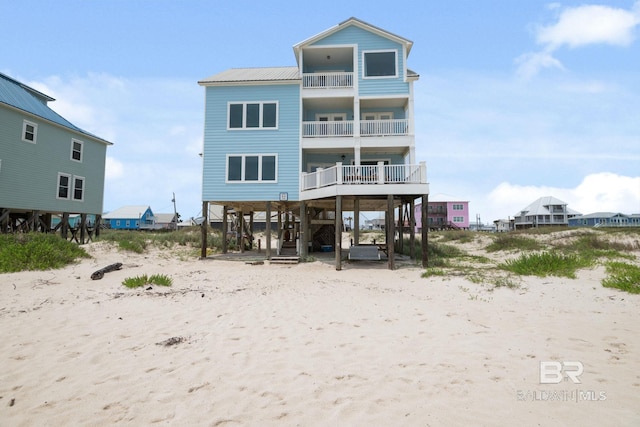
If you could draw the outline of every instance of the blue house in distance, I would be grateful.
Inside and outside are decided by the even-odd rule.
[[[156,224],[156,219],[150,207],[146,205],[137,205],[133,206],[125,206],[103,215],[103,219],[105,223],[110,229],[135,230],[151,230],[161,228],[160,226]]]
[[[568,225],[574,227],[640,227],[640,214],[636,214],[628,215],[620,213],[606,212],[598,212],[590,214],[577,216],[570,219]]]
[[[429,187],[426,174],[426,163],[416,160],[413,84],[420,78],[407,64],[413,41],[355,18],[350,18],[294,45],[293,50],[296,65],[259,68],[231,68],[197,82],[205,88],[205,105],[202,190],[203,214],[208,217],[209,204],[222,208],[223,231],[226,235],[228,218],[232,218],[242,251],[245,247],[245,237],[250,243],[254,213],[263,211],[266,219],[266,257],[271,260],[271,221],[276,220],[277,257],[305,257],[309,251],[330,247],[336,252],[336,269],[341,269],[343,212],[354,212],[354,246],[359,246],[360,212],[383,212],[387,219],[385,252],[390,268],[394,268],[396,233],[395,217],[403,219],[399,232],[415,229],[415,200],[422,198],[422,216],[426,218]],[[423,239],[423,263],[426,267],[426,230]],[[206,239],[203,239],[202,256],[206,256]],[[226,238],[221,251],[226,252]]]

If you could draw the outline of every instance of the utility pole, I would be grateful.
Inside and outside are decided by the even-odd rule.
[[[173,197],[172,200],[174,208],[174,219],[175,221],[174,226],[174,230],[177,230],[177,226],[178,220],[177,216],[176,203],[175,196],[175,192],[172,193]]]

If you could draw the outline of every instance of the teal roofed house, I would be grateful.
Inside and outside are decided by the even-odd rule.
[[[0,232],[19,231],[45,231],[60,230],[65,237],[69,229],[79,232],[83,243],[85,235],[100,219],[103,209],[106,151],[111,143],[74,125],[47,106],[54,99],[0,72]],[[75,214],[80,215],[81,221],[69,221]]]
[[[263,68],[231,68],[197,82],[205,88],[204,146],[203,151],[203,214],[213,205],[222,208],[222,228],[227,231],[229,217],[238,234],[251,240],[253,213],[264,212],[279,225],[271,231],[271,221],[267,221],[266,258],[305,257],[309,251],[331,249],[336,252],[336,268],[341,270],[342,240],[343,212],[354,212],[354,247],[348,252],[359,253],[359,212],[383,211],[388,223],[386,243],[380,246],[393,269],[396,237],[395,217],[413,221],[414,227],[400,227],[400,243],[402,230],[415,228],[414,200],[422,198],[425,218],[429,187],[426,176],[426,164],[416,159],[413,85],[420,76],[408,67],[408,58],[414,42],[355,18],[351,18],[292,46],[295,65]],[[207,256],[204,238],[202,253]],[[278,246],[272,248],[272,235]]]

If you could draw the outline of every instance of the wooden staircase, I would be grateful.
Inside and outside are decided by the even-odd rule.
[[[280,249],[280,254],[271,258],[271,263],[278,264],[298,264],[300,259],[297,252],[297,246],[295,240],[288,241],[284,241]]]

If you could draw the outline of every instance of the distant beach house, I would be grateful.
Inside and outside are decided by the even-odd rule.
[[[628,215],[620,213],[604,212],[595,213],[584,215],[579,215],[571,218],[568,222],[568,226],[579,227],[640,227],[640,214],[636,214]]]
[[[497,232],[506,232],[510,231],[514,229],[514,220],[512,219],[500,219],[493,221],[495,228],[496,233]]]
[[[469,202],[445,195],[439,194],[433,196],[433,200],[429,200],[428,205],[428,228],[433,230],[458,229],[469,229],[470,224],[469,217]],[[415,208],[416,212],[416,230],[422,230],[422,223],[420,215],[421,204],[417,204]]]
[[[135,205],[133,206],[125,206],[103,215],[103,219],[108,227],[112,229],[135,230],[150,230],[163,228],[158,223],[149,205]]]
[[[355,18],[350,18],[293,46],[296,66],[261,68],[232,68],[198,81],[205,89],[202,212],[209,212],[209,203],[222,207],[223,231],[227,225],[228,212],[234,212],[240,223],[247,224],[256,212],[265,212],[264,218],[277,217],[275,235],[278,240],[277,254],[282,255],[285,242],[291,255],[304,257],[310,250],[332,246],[336,253],[336,270],[341,268],[341,236],[335,231],[343,228],[343,211],[354,212],[355,245],[359,244],[359,212],[383,212],[392,219],[396,209],[414,211],[414,200],[428,196],[426,164],[416,159],[413,85],[420,77],[408,67],[407,60],[413,45],[412,41]],[[271,221],[266,221],[266,255],[271,258]],[[387,242],[394,242],[395,231],[393,225],[387,231]],[[389,268],[393,268],[393,245],[389,245]],[[206,242],[203,238],[202,254],[206,257]],[[228,248],[223,240],[223,253]]]
[[[168,230],[176,230],[178,222],[178,215],[174,213],[156,213],[155,216],[155,223],[159,229]]]
[[[547,196],[538,199],[514,215],[514,225],[515,229],[532,228],[544,226],[569,226],[569,220],[581,214],[567,207],[567,203],[551,196]]]
[[[81,129],[59,115],[48,106],[54,99],[0,72],[0,232],[17,231],[60,231],[66,238],[68,229],[80,229],[81,239],[84,243],[85,232],[90,233],[87,222],[87,215],[93,215],[96,223],[100,221],[103,208],[106,150],[112,143]],[[71,226],[68,218],[76,213],[81,218]],[[54,216],[60,216],[53,226]]]

